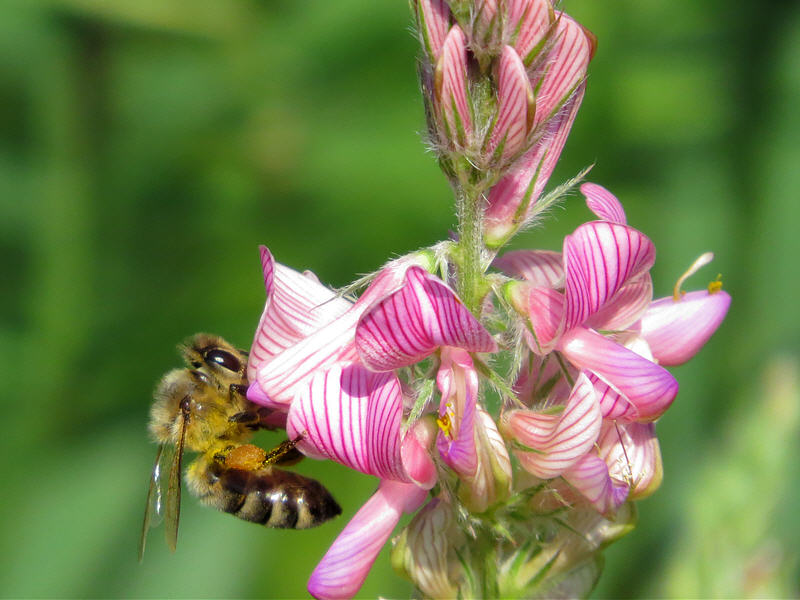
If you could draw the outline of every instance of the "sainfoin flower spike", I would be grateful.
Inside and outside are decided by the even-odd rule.
[[[270,427],[283,427],[298,450],[311,459],[332,461],[377,480],[377,489],[339,533],[309,578],[308,591],[317,598],[350,598],[357,595],[381,549],[394,537],[392,564],[425,598],[580,597],[588,595],[602,568],[601,549],[634,528],[635,503],[656,492],[667,472],[656,435],[657,423],[676,399],[679,384],[667,368],[688,361],[707,343],[725,318],[731,299],[718,277],[704,290],[683,292],[684,281],[713,257],[702,253],[667,297],[653,300],[654,241],[630,224],[622,205],[609,189],[584,181],[579,188],[595,218],[576,227],[557,248],[518,249],[498,254],[517,232],[534,222],[580,180],[544,193],[585,94],[588,67],[598,45],[593,35],[549,0],[415,0],[412,4],[420,45],[419,72],[431,147],[454,190],[458,230],[445,241],[393,260],[343,293],[332,291],[311,273],[296,271],[276,261],[266,246],[259,249],[267,300],[249,353],[247,398],[270,409]],[[408,524],[397,530],[404,514]]]

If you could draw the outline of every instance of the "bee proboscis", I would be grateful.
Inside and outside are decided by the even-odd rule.
[[[247,442],[255,430],[275,428],[273,411],[253,404],[246,397],[247,381],[246,374],[247,352],[237,349],[219,336],[196,334],[179,348],[187,367],[167,372],[157,387],[150,415],[149,431],[159,446],[150,480],[139,550],[139,561],[143,557],[148,530],[164,519],[166,540],[171,551],[176,549],[180,512],[182,461],[185,448],[199,454],[186,470],[185,479],[189,490],[205,504],[243,519],[270,527],[301,529],[317,526],[341,513],[341,509],[326,488],[315,480],[274,466],[293,464],[303,457],[294,447],[299,439],[285,441],[273,450],[267,451]]]

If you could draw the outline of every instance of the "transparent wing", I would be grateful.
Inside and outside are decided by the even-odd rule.
[[[143,560],[147,536],[150,529],[160,524],[164,515],[164,491],[165,487],[164,470],[164,465],[173,460],[174,446],[167,444],[161,444],[158,448],[150,479],[139,546],[139,562]]]
[[[164,514],[166,523],[165,535],[167,544],[171,551],[176,551],[178,529],[180,513],[182,459],[188,418],[184,413],[179,441],[177,446],[174,450],[174,454],[171,464],[169,475]]]

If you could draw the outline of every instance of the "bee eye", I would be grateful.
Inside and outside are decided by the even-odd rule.
[[[241,368],[241,365],[238,359],[234,356],[226,351],[214,348],[205,354],[205,359],[207,363],[215,363],[233,372],[239,372]]]

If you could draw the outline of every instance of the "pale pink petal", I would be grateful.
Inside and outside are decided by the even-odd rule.
[[[538,477],[548,479],[559,475],[593,447],[599,433],[602,419],[593,388],[587,377],[581,373],[562,413],[557,415],[525,410],[512,410],[505,418],[506,432],[523,445],[535,451],[514,450],[524,469]]]
[[[457,140],[463,144],[470,136],[472,129],[472,120],[467,93],[466,79],[467,61],[466,38],[460,28],[456,25],[451,28],[444,42],[439,60],[436,67],[436,93],[438,100],[439,111],[447,129],[447,137],[452,140]],[[461,139],[461,133],[465,134],[466,139]]]
[[[546,70],[542,79],[533,87],[537,88],[536,99],[536,125],[545,122],[559,112],[576,89],[585,80],[587,68],[592,56],[592,44],[584,29],[565,13],[558,13],[554,34],[554,44],[546,58]]]
[[[479,405],[476,408],[475,436],[478,453],[477,469],[474,475],[463,482],[458,494],[469,510],[478,513],[484,512],[494,505],[507,499],[511,493],[512,475],[512,469],[510,459],[502,436],[499,432],[493,418]]]
[[[391,370],[417,362],[430,354],[439,346],[454,346],[473,352],[494,352],[497,347],[491,336],[469,311],[455,294],[443,282],[420,267],[410,267],[406,272],[406,284],[399,290],[373,305],[360,319],[356,333],[356,344],[361,361],[370,368],[379,371]]]
[[[357,360],[357,354],[354,343],[355,330],[361,310],[351,310],[344,315],[286,349],[258,369],[256,375],[257,389],[251,384],[252,392],[248,391],[248,398],[257,403],[273,407],[288,407],[299,387],[303,384],[316,372],[324,369],[337,362]]]
[[[566,302],[564,326],[566,330],[583,323],[601,308],[629,281],[638,277],[650,269],[655,260],[655,246],[646,236],[637,230],[627,226],[602,221],[595,221],[580,226],[564,240],[563,252],[565,267],[565,296]]]
[[[427,492],[412,484],[406,484],[384,479],[376,492],[362,507],[339,535],[315,569],[308,582],[308,592],[317,599],[347,599],[356,595],[381,549],[389,539],[403,512],[413,512],[424,502]]]
[[[499,247],[523,224],[530,215],[557,163],[573,123],[584,94],[585,86],[581,84],[559,112],[547,122],[539,140],[517,161],[508,174],[489,191],[485,213],[485,241],[492,247]]]
[[[498,13],[498,0],[476,0],[473,10],[475,15],[472,34],[472,40],[474,44],[480,47],[486,47],[496,41],[496,35],[494,35],[500,25],[500,21],[501,17]]]
[[[590,501],[593,506],[601,513],[605,515],[612,515],[628,496],[628,486],[624,482],[611,478],[606,463],[595,454],[587,453],[577,463],[561,475],[564,479]]]
[[[641,335],[648,343],[655,359],[661,364],[669,366],[682,364],[695,355],[709,339],[720,325],[726,315],[732,298],[724,291],[712,293],[703,290],[686,293],[677,302],[671,297],[660,298],[652,303],[641,319]]]
[[[508,5],[508,28],[510,32],[517,34],[512,44],[525,64],[529,64],[547,34],[554,19],[552,4],[550,0],[509,0]]]
[[[640,276],[624,284],[620,290],[595,313],[588,318],[584,325],[590,328],[609,331],[620,330],[628,328],[639,320],[651,304],[652,298],[652,279],[649,273],[645,273]]]
[[[513,250],[504,254],[493,261],[493,266],[497,269],[510,276],[520,278],[538,287],[550,287],[555,289],[564,288],[564,278],[563,259],[561,253],[547,250]]]
[[[475,440],[475,419],[476,403],[479,384],[478,375],[469,354],[465,351],[457,348],[445,347],[442,351],[441,364],[437,374],[437,385],[441,393],[439,412],[440,421],[446,424],[446,428],[439,432],[437,439],[437,447],[444,462],[460,475],[466,477],[473,477],[477,469],[477,454]]]
[[[581,192],[586,198],[587,206],[599,219],[607,221],[622,224],[627,224],[626,217],[623,207],[618,199],[605,188],[597,184],[591,183],[583,183],[580,188]]]
[[[449,27],[450,12],[446,0],[416,0],[420,29],[423,36],[424,42],[432,61],[435,63],[439,58]]]
[[[528,133],[533,120],[535,103],[532,89],[524,65],[514,49],[509,46],[505,46],[499,60],[497,71],[498,104],[497,115],[485,153],[487,157],[492,157],[502,144],[502,158],[512,157],[520,152],[525,144]]]
[[[600,457],[606,462],[611,476],[616,479],[628,481],[632,485],[629,498],[633,500],[641,499],[650,495],[660,486],[663,478],[663,470],[661,454],[654,423],[615,423],[606,421],[603,426],[597,443]]]
[[[402,414],[402,394],[399,381],[393,373],[374,373],[355,363],[337,363],[327,370],[318,372],[310,381],[306,389],[300,392],[290,407],[286,433],[291,438],[302,437],[296,446],[303,453],[314,458],[333,460],[363,473],[406,482],[411,481],[402,464],[400,431]]]
[[[272,255],[264,245],[259,247],[267,297],[266,304],[256,331],[248,362],[248,378],[254,381],[259,366],[290,346],[340,316],[350,308],[351,304],[320,283],[315,276],[309,277],[274,261]]]
[[[658,418],[670,405],[677,394],[678,384],[672,375],[662,367],[650,361],[629,349],[595,332],[581,328],[576,328],[563,335],[559,343],[559,348],[567,359],[577,367],[591,371],[616,391],[626,397],[636,410],[635,420],[642,422],[652,421]]]
[[[343,315],[302,339],[264,364],[257,370],[255,381],[259,387],[250,386],[252,390],[248,390],[248,397],[254,402],[273,407],[288,407],[298,388],[315,372],[326,368],[336,362],[352,361],[358,358],[354,342],[355,328],[361,315],[378,299],[398,289],[405,279],[406,269],[413,265],[425,264],[426,260],[423,254],[413,254],[390,262],[385,266],[355,304]]]

